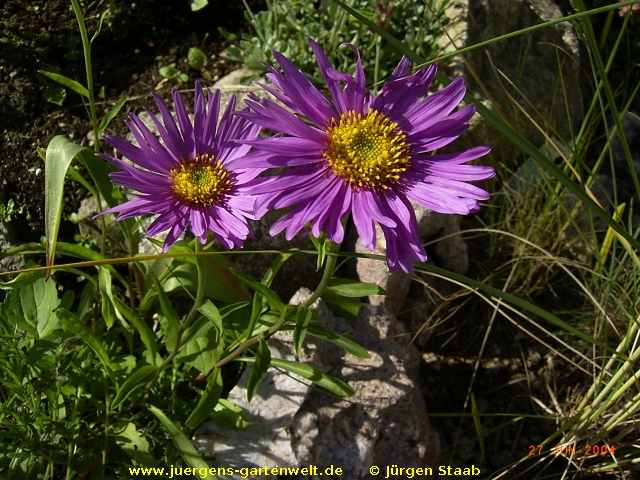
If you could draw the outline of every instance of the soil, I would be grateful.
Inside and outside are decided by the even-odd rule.
[[[0,186],[5,202],[12,198],[22,213],[14,222],[19,228],[21,242],[38,241],[43,234],[44,190],[43,163],[38,154],[38,148],[45,148],[55,135],[65,135],[78,144],[88,145],[91,128],[81,96],[68,89],[61,107],[43,99],[46,89],[55,85],[37,74],[38,69],[53,70],[86,85],[85,67],[75,15],[68,0],[39,0],[33,1],[7,0],[1,3],[0,16],[3,26],[0,42],[0,159]],[[244,17],[244,8],[241,2],[217,2],[198,12],[191,12],[188,0],[145,0],[141,2],[93,0],[81,2],[89,35],[95,32],[100,14],[109,8],[111,12],[92,48],[95,92],[103,92],[98,112],[99,118],[125,96],[130,99],[118,117],[112,121],[108,134],[124,135],[127,130],[123,120],[129,111],[140,111],[142,104],[148,104],[151,90],[165,97],[172,87],[186,89],[197,80],[209,84],[205,76],[215,81],[239,66],[222,58],[220,54],[228,45],[218,31],[218,26],[236,34],[247,28]],[[64,208],[66,213],[77,212],[80,202],[87,193],[78,185],[68,181],[65,189]],[[188,68],[187,54],[190,47],[198,47],[207,55],[208,61],[202,72]],[[172,63],[189,77],[189,81],[167,80],[160,75],[159,69]],[[75,225],[62,221],[60,236],[64,239],[75,233]],[[260,8],[262,0],[249,2],[253,8]]]

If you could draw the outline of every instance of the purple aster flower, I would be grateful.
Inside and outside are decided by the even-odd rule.
[[[150,237],[169,229],[164,245],[164,253],[177,240],[187,227],[205,244],[208,230],[227,248],[242,247],[243,241],[252,235],[246,218],[255,219],[254,210],[255,199],[250,193],[246,184],[254,179],[262,170],[244,166],[242,160],[251,146],[235,143],[235,139],[254,140],[260,132],[260,127],[234,115],[235,97],[231,99],[219,122],[220,91],[213,93],[207,89],[207,102],[200,84],[196,82],[194,101],[194,123],[190,119],[181,95],[174,89],[172,93],[177,119],[177,125],[169,109],[159,97],[154,94],[163,122],[147,110],[159,133],[160,141],[137,116],[132,114],[126,123],[140,147],[135,146],[117,137],[107,135],[102,138],[136,166],[107,155],[97,154],[123,170],[109,174],[114,183],[132,190],[133,199],[103,212],[108,213],[118,212],[117,220],[146,215],[159,215],[146,231]]]
[[[479,209],[478,200],[488,200],[489,193],[467,182],[487,179],[494,175],[493,168],[465,164],[488,153],[491,148],[483,146],[456,153],[435,154],[431,152],[452,142],[468,129],[468,121],[476,111],[472,104],[454,112],[466,92],[461,77],[443,89],[425,97],[436,73],[436,66],[423,67],[409,76],[410,63],[405,57],[376,96],[366,90],[365,77],[358,50],[348,43],[358,56],[354,78],[333,68],[324,52],[313,40],[309,40],[331,97],[327,99],[283,54],[272,52],[283,72],[271,67],[267,77],[277,88],[260,85],[289,109],[253,95],[245,102],[253,109],[239,114],[257,124],[282,133],[271,138],[247,139],[242,141],[256,149],[246,161],[255,168],[292,167],[281,175],[258,179],[252,192],[260,195],[257,204],[258,211],[294,207],[271,227],[272,236],[286,229],[286,238],[291,240],[308,222],[315,237],[324,230],[329,240],[340,243],[344,238],[343,219],[350,213],[363,244],[373,252],[376,243],[375,222],[379,224],[386,240],[388,266],[392,271],[399,267],[409,273],[415,261],[426,261],[426,255],[420,240],[414,211],[409,200],[438,212],[454,214],[467,214]]]

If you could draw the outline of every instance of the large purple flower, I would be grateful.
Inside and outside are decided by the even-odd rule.
[[[194,120],[193,125],[181,96],[174,88],[172,92],[177,120],[177,125],[169,109],[158,96],[154,95],[163,122],[147,110],[159,133],[160,141],[138,117],[132,114],[127,124],[140,147],[135,146],[117,137],[107,135],[102,138],[136,166],[107,155],[97,154],[123,170],[109,174],[114,183],[135,191],[130,194],[135,198],[101,213],[119,212],[118,219],[148,215],[159,215],[146,231],[150,237],[169,229],[162,251],[167,251],[189,225],[193,234],[205,243],[208,231],[212,231],[218,240],[227,248],[242,247],[243,241],[252,235],[246,218],[254,219],[254,198],[245,186],[263,170],[244,166],[241,159],[249,152],[250,146],[236,143],[235,139],[253,140],[259,135],[260,127],[234,115],[235,97],[231,99],[219,122],[220,91],[208,91],[208,103],[205,99],[201,85],[196,83],[194,101]]]
[[[452,142],[468,129],[468,121],[475,112],[473,104],[454,112],[466,92],[463,80],[459,78],[438,92],[425,96],[436,73],[435,65],[419,69],[416,73],[409,75],[410,62],[404,58],[377,95],[373,96],[365,89],[365,77],[358,50],[349,45],[358,55],[354,77],[334,69],[323,51],[313,40],[309,40],[331,97],[327,99],[291,62],[278,52],[273,53],[283,72],[271,67],[267,77],[276,87],[261,86],[290,109],[253,95],[245,102],[253,109],[238,114],[257,124],[282,133],[271,138],[247,139],[242,142],[257,149],[248,159],[248,165],[258,168],[277,167],[293,167],[281,175],[257,180],[253,193],[262,195],[257,204],[259,210],[294,207],[272,226],[271,235],[286,230],[286,238],[291,240],[308,222],[315,237],[324,230],[329,240],[340,243],[344,238],[343,219],[350,212],[363,244],[372,251],[376,244],[375,221],[379,224],[386,238],[388,267],[393,270],[399,267],[409,273],[415,261],[426,261],[426,255],[419,237],[416,218],[409,199],[435,211],[454,214],[468,214],[479,209],[478,201],[490,198],[487,192],[466,182],[487,179],[495,174],[491,167],[464,164],[489,153],[490,148],[483,146],[456,153],[440,154],[429,153]]]

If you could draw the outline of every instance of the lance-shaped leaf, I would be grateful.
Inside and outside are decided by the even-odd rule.
[[[261,338],[257,351],[252,370],[251,370],[247,386],[247,398],[250,402],[257,390],[257,389],[266,376],[267,372],[272,360],[267,343],[264,339]]]
[[[143,386],[154,375],[158,368],[156,365],[144,365],[132,373],[125,381],[118,391],[115,398],[111,404],[111,408],[116,408],[122,403],[137,389]]]
[[[186,420],[185,425],[189,428],[196,428],[213,412],[217,404],[223,387],[222,376],[218,367],[216,367],[209,377],[206,388],[197,406]]]
[[[295,362],[273,358],[271,361],[271,366],[283,369],[307,379],[325,388],[335,394],[341,396],[351,396],[356,392],[345,382],[330,376],[311,366]]]
[[[47,266],[53,266],[58,231],[61,217],[64,181],[68,167],[76,155],[87,149],[70,141],[66,137],[58,135],[52,139],[47,148],[45,159],[45,223],[46,245],[46,262]]]
[[[174,422],[169,419],[159,408],[150,405],[148,408],[160,421],[170,436],[176,448],[183,459],[191,468],[203,468],[209,471],[209,466],[202,458],[189,439]],[[211,475],[207,477],[213,480],[217,480],[217,477]]]
[[[81,95],[89,99],[89,93],[86,87],[78,82],[58,73],[50,72],[43,70],[39,70],[38,73],[50,79],[55,81]]]

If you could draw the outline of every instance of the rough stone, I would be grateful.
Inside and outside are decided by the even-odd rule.
[[[438,213],[412,202],[418,225],[420,237],[423,242],[435,241],[432,245],[427,245],[426,249],[428,257],[435,261],[438,266],[464,275],[468,268],[468,249],[461,235],[457,216]],[[384,305],[391,315],[396,315],[402,310],[411,282],[411,276],[400,270],[391,273],[385,263],[377,260],[362,258],[357,259],[356,270],[361,281],[375,284],[381,286],[387,292],[386,296],[381,295],[369,296],[369,302],[374,305]],[[380,227],[376,225],[377,240],[374,254],[386,255],[386,242]],[[356,243],[356,253],[371,253],[358,239]]]
[[[101,217],[94,218],[98,213],[108,208],[104,202],[99,210],[97,201],[95,197],[91,196],[82,200],[78,212],[78,224],[79,230],[82,235],[88,235],[92,239],[96,241],[97,245],[101,245],[102,241],[102,222]],[[117,222],[107,221],[106,226],[106,253],[109,258],[115,258],[128,256],[124,235]]]
[[[430,428],[423,399],[417,384],[419,355],[414,345],[401,345],[394,340],[396,322],[383,307],[366,304],[352,326],[334,314],[319,300],[312,305],[321,325],[331,331],[342,334],[363,346],[369,351],[371,358],[363,359],[345,352],[334,344],[307,336],[299,360],[347,382],[356,390],[355,395],[344,399],[330,395],[321,388],[310,388],[305,380],[289,385],[278,379],[279,373],[271,369],[253,401],[247,404],[244,379],[231,393],[229,398],[246,409],[254,423],[238,437],[236,432],[222,431],[215,425],[207,424],[197,433],[197,444],[201,449],[216,456],[216,465],[253,465],[304,466],[311,464],[323,469],[331,465],[342,468],[342,478],[370,479],[369,466],[376,465],[384,472],[387,465],[396,464],[408,467],[431,467],[439,453],[439,436]],[[293,351],[291,332],[279,332],[270,343],[271,354],[290,358]],[[311,293],[301,288],[291,300],[292,305],[302,303]],[[290,478],[312,478],[307,475]]]
[[[539,146],[543,141],[542,135],[528,116],[548,131],[553,126],[560,139],[568,141],[570,136],[570,126],[577,127],[582,115],[582,101],[579,86],[579,42],[571,24],[565,22],[504,40],[464,53],[464,63],[460,55],[449,60],[455,73],[463,76],[470,91],[532,143]],[[564,16],[557,4],[551,0],[454,0],[447,14],[451,20],[446,29],[452,39],[443,38],[440,45],[449,52]],[[491,142],[493,153],[509,159],[515,150],[509,141],[476,115],[472,120],[470,130],[454,145],[456,149]]]

